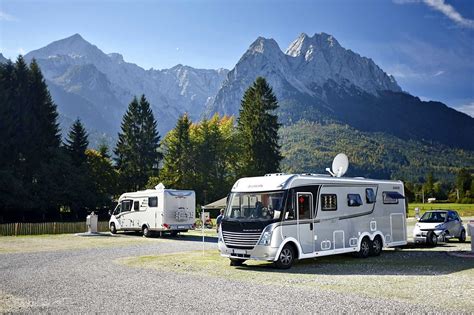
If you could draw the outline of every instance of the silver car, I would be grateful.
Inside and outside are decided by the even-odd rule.
[[[423,215],[416,224],[413,232],[413,236],[415,243],[425,243],[432,246],[436,246],[439,241],[441,242],[446,241],[452,238],[457,238],[460,242],[464,242],[466,238],[466,232],[461,219],[457,212],[453,210],[433,210],[424,213]]]

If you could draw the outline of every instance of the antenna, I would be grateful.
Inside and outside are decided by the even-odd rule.
[[[341,177],[347,172],[349,164],[348,157],[343,153],[339,153],[334,159],[332,165],[332,171],[327,168],[326,169],[332,176],[337,177]]]

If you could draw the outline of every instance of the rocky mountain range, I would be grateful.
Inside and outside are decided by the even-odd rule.
[[[257,76],[264,76],[270,83],[279,101],[280,107],[278,111],[280,121],[287,127],[302,120],[311,122],[345,124],[365,132],[382,132],[404,139],[411,139],[474,150],[474,118],[459,112],[439,102],[424,102],[402,90],[393,77],[386,73],[371,60],[341,46],[332,35],[322,33],[311,36],[302,33],[283,52],[275,40],[259,37],[250,46],[232,70],[220,69],[215,70],[197,69],[188,66],[178,65],[170,69],[157,70],[153,69],[146,70],[132,63],[127,63],[119,53],[107,54],[77,34],[55,42],[25,55],[27,61],[35,58],[39,63],[61,116],[63,130],[67,130],[72,120],[79,116],[91,132],[115,137],[120,128],[121,118],[133,96],[145,94],[151,104],[162,136],[173,127],[179,115],[187,111],[194,121],[214,113],[237,115],[243,93]]]
[[[404,139],[412,139],[474,150],[474,118],[453,109],[439,102],[424,102],[402,90],[393,77],[387,74],[371,60],[342,47],[332,35],[321,33],[311,37],[303,33],[283,52],[273,39],[258,38],[243,55],[236,65],[228,74],[215,98],[214,103],[207,107],[207,113],[238,114],[241,99],[245,90],[257,76],[263,76],[269,81],[279,101],[280,107],[278,112],[280,121],[285,125],[290,125],[301,120],[323,123],[333,123],[346,124],[359,130],[370,132],[383,132]]]
[[[99,49],[82,38],[78,33],[70,37],[54,42],[40,49],[32,51],[25,55],[25,59],[29,61],[35,58],[41,68],[65,125],[69,126],[68,121],[80,117],[88,128],[97,132],[115,136],[120,127],[121,119],[128,105],[134,96],[144,94],[150,102],[154,113],[158,121],[158,127],[161,134],[165,133],[173,127],[179,115],[187,111],[193,119],[198,119],[206,105],[212,101],[226,76],[228,70],[224,69],[210,70],[178,65],[170,69],[157,70],[153,69],[146,70],[132,63],[125,62],[121,54],[115,53],[106,54]]]

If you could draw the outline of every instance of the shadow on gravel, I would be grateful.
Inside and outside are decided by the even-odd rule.
[[[474,268],[474,259],[469,258],[455,257],[448,255],[446,250],[429,249],[429,251],[421,249],[417,250],[406,250],[389,250],[383,251],[382,255],[377,257],[371,257],[364,259],[356,258],[346,254],[322,257],[321,258],[307,259],[296,262],[291,269],[285,270],[276,269],[272,264],[242,266],[237,268],[241,270],[245,270],[294,274],[331,275],[385,275],[408,276],[422,276],[445,275],[467,270]],[[444,247],[454,247],[449,245],[444,245]]]
[[[202,236],[190,235],[179,235],[174,237],[168,236],[163,237],[163,238],[176,240],[179,241],[184,241],[201,242],[203,241]],[[204,242],[207,243],[217,243],[218,239],[217,236],[205,236]]]

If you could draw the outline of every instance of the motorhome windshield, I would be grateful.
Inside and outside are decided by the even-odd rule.
[[[278,192],[263,192],[241,193],[232,193],[229,197],[228,206],[224,218],[226,219],[246,221],[257,221],[276,220],[280,219],[283,209],[285,192],[280,191]]]

